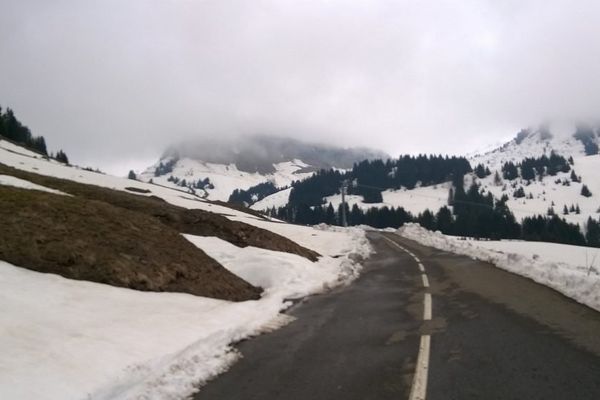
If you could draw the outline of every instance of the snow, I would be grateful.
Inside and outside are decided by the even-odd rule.
[[[0,262],[0,353],[0,398],[29,398],[46,399],[69,398],[112,399],[182,399],[193,393],[199,384],[226,370],[240,355],[230,346],[238,341],[278,327],[290,321],[290,317],[279,313],[291,304],[287,300],[321,292],[331,287],[348,282],[358,275],[360,265],[354,261],[357,254],[345,254],[340,258],[322,257],[316,264],[296,255],[250,247],[240,248],[215,237],[184,236],[232,271],[248,281],[265,289],[261,300],[236,303],[182,294],[142,292],[89,282],[69,280],[56,275],[38,273]],[[355,242],[354,249],[364,257],[371,251],[363,231],[359,229],[330,231],[322,226],[320,232],[324,242]]]
[[[466,240],[429,231],[416,224],[406,224],[397,231],[399,235],[418,242],[424,245],[451,252],[468,256],[473,258],[491,263],[500,268],[528,278],[538,283],[549,287],[571,298],[596,310],[600,311],[600,291],[596,289],[600,283],[600,275],[598,266],[600,262],[600,250],[576,246],[537,242],[503,241],[484,241]]]
[[[483,179],[478,179],[484,188],[492,193],[498,199],[505,193],[509,196],[508,205],[518,221],[527,216],[540,215],[545,215],[550,207],[554,208],[555,213],[570,222],[579,224],[583,227],[589,216],[596,219],[600,216],[598,212],[600,205],[600,175],[600,155],[586,156],[581,142],[573,138],[574,127],[563,127],[550,132],[555,135],[550,139],[544,141],[539,137],[539,132],[535,132],[518,144],[513,140],[493,151],[471,157],[469,161],[473,167],[480,163],[489,168],[493,174]],[[511,181],[504,181],[499,187],[493,183],[495,170],[499,172],[502,164],[509,161],[517,163],[528,157],[538,157],[544,154],[549,155],[552,151],[566,158],[573,157],[575,163],[572,167],[582,179],[582,183],[572,182],[567,186],[554,182],[559,179],[570,181],[570,173],[560,173],[555,176],[547,176],[541,181],[526,182],[519,179]],[[523,186],[526,194],[532,194],[533,199],[523,198],[517,199],[512,196],[516,188],[511,187],[511,183],[516,183],[516,187]],[[562,215],[563,205],[569,207],[573,204],[580,206],[581,214],[571,213],[567,215]],[[586,184],[594,196],[587,198],[580,195],[582,185]]]
[[[517,240],[495,240],[493,241],[473,241],[477,246],[487,249],[507,253],[515,253],[530,258],[541,260],[545,262],[557,262],[584,266],[592,264],[595,260],[596,265],[600,266],[600,249],[594,248],[562,244],[543,242],[536,242]]]
[[[314,263],[303,257],[293,254],[262,249],[251,247],[241,248],[216,237],[201,237],[189,235],[183,235],[189,240],[234,273],[254,285],[265,289],[265,295],[278,297],[281,301],[303,297],[307,295],[321,292],[325,289],[347,281],[357,276],[360,266],[349,259],[341,260],[330,257],[321,257],[318,262]],[[368,246],[368,242],[364,241],[363,245]]]
[[[35,184],[26,180],[21,179],[8,175],[0,175],[0,185],[10,186],[25,189],[43,191],[55,194],[66,195],[65,193],[57,190],[45,187],[44,186]]]
[[[158,196],[175,205],[213,212],[278,233],[323,255],[315,264],[299,256],[249,247],[242,249],[216,238],[186,237],[235,273],[266,290],[261,300],[236,303],[182,294],[142,292],[89,282],[69,280],[56,275],[34,272],[0,261],[0,370],[0,398],[23,398],[50,399],[64,398],[113,399],[182,399],[194,392],[199,384],[225,371],[241,355],[231,346],[238,341],[278,327],[291,320],[279,312],[289,306],[289,299],[303,297],[352,280],[360,271],[359,259],[370,255],[371,248],[362,228],[311,227],[272,222],[223,206],[211,203],[191,194],[165,187],[88,171],[46,159],[0,139],[0,162],[21,170],[124,191],[131,186],[152,191],[141,196]],[[18,184],[31,186],[30,182],[22,181]]]
[[[208,202],[183,190],[142,182],[90,171],[74,166],[69,166],[41,156],[26,150],[20,151],[12,150],[21,148],[0,138],[0,162],[6,165],[17,169],[53,177],[70,180],[81,183],[94,185],[129,192],[126,188],[131,187],[149,190],[149,193],[132,193],[143,196],[157,196],[174,205],[187,208],[196,208],[225,215],[234,215],[248,218],[250,222],[255,218],[248,214],[219,205]]]
[[[6,140],[0,139],[0,149],[18,154],[19,154],[30,157],[37,157],[41,158],[44,157],[40,154],[24,148],[18,145],[12,143]]]
[[[405,189],[395,190],[388,190],[382,191],[383,203],[364,203],[362,196],[356,195],[350,195],[346,196],[346,200],[350,208],[356,203],[361,209],[366,210],[373,207],[377,208],[388,207],[401,207],[415,215],[421,213],[427,209],[435,212],[448,203],[448,192],[451,184],[447,182],[442,184],[419,187],[409,190]],[[325,204],[331,203],[336,210],[341,203],[341,194],[336,194],[325,198]]]
[[[515,215],[518,220],[530,216],[547,213],[548,208],[553,207],[556,213],[570,222],[583,225],[590,215],[597,219],[600,215],[598,211],[600,204],[600,181],[599,177],[600,167],[600,155],[592,156],[576,156],[572,167],[582,179],[582,183],[570,182],[569,186],[565,186],[561,183],[555,183],[557,179],[570,181],[570,173],[559,173],[555,176],[546,176],[542,181],[536,180],[529,183],[517,179],[517,187],[523,186],[524,190],[527,195],[531,194],[533,198],[514,198],[513,194],[516,189],[510,186],[510,181],[505,182],[508,186],[505,191],[502,186],[496,186],[493,182],[493,175],[479,180],[483,188],[491,192],[496,198],[500,198],[504,193],[509,196],[508,206]],[[563,205],[580,205],[581,214],[571,213],[567,215],[562,215]],[[581,189],[584,184],[589,188],[593,195],[589,198],[581,195]]]
[[[250,207],[251,209],[261,211],[270,209],[274,207],[277,208],[285,206],[288,202],[289,198],[292,188],[287,188],[270,195],[255,203]]]
[[[538,158],[544,154],[548,155],[552,150],[558,154],[567,158],[570,156],[576,157],[585,155],[583,144],[572,136],[575,131],[574,126],[572,130],[556,131],[551,131],[552,138],[548,139],[542,139],[539,132],[534,132],[519,144],[513,139],[502,146],[492,151],[482,154],[475,155],[469,159],[473,167],[480,163],[490,168],[491,171],[500,170],[502,164],[506,162],[511,161],[516,163],[528,157]]]
[[[208,199],[227,201],[234,190],[239,189],[245,190],[255,185],[269,181],[273,182],[276,187],[286,187],[296,180],[302,180],[314,173],[299,173],[303,168],[310,166],[300,160],[296,160],[274,164],[275,172],[267,174],[253,173],[238,170],[235,164],[222,164],[206,163],[188,158],[182,158],[176,162],[171,173],[158,177],[154,177],[154,172],[158,164],[151,166],[141,174],[141,178],[148,182],[152,178],[154,182],[171,187],[179,187],[167,180],[171,176],[184,179],[188,182],[209,178],[215,189],[207,189]]]

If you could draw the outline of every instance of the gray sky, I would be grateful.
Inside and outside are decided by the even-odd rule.
[[[0,105],[13,107],[18,117],[37,134],[45,135],[52,150],[62,146],[75,162],[122,173],[132,166],[138,168],[153,161],[168,144],[191,136],[258,133],[271,133],[346,145],[364,145],[382,149],[392,154],[428,152],[465,153],[509,138],[520,128],[548,120],[598,117],[600,98],[600,1],[455,0],[421,1],[333,0],[326,1],[198,0],[3,0],[0,15]]]

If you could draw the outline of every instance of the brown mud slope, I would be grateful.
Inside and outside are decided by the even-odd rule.
[[[240,222],[232,221],[221,215],[197,209],[191,210],[172,205],[157,197],[134,194],[124,192],[52,177],[45,176],[19,170],[0,164],[0,174],[10,175],[77,196],[100,201],[156,218],[165,224],[183,233],[204,236],[215,236],[241,247],[251,246],[296,254],[313,261],[317,260],[319,254],[273,232]]]
[[[41,272],[55,273],[68,278],[91,281],[145,291],[161,291],[180,292],[235,301],[258,299],[260,291],[229,271],[185,239],[175,230],[146,215],[134,212],[98,201],[31,190],[0,186],[0,259],[16,265]]]

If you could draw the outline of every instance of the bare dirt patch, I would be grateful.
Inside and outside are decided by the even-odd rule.
[[[148,215],[112,205],[106,202],[79,197],[63,196],[39,191],[0,186],[0,259],[16,265],[41,272],[55,273],[71,279],[86,280],[139,290],[181,292],[235,301],[257,299],[260,294],[259,290],[227,270],[180,235],[178,231]]]
[[[187,209],[169,204],[161,198],[154,196],[137,195],[120,191],[37,174],[19,170],[0,164],[0,173],[10,175],[87,199],[101,201],[122,208],[150,216],[157,219],[164,224],[182,233],[204,236],[215,236],[241,247],[252,246],[270,250],[287,252],[299,255],[315,262],[319,254],[273,232],[240,222],[232,221],[221,215],[197,209]]]

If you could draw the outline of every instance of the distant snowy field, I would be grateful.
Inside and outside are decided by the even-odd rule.
[[[351,209],[355,203],[361,209],[366,210],[373,207],[377,208],[390,207],[401,207],[415,215],[421,213],[427,209],[436,213],[442,206],[447,206],[450,183],[448,182],[443,184],[419,187],[409,190],[404,189],[396,190],[388,190],[382,191],[383,203],[364,203],[362,196],[356,195],[350,195],[346,196],[346,201]],[[331,203],[336,210],[341,203],[341,195],[337,194],[325,198],[325,204]]]
[[[597,310],[600,311],[600,249],[540,242],[462,240],[456,237],[444,235],[439,232],[432,232],[425,229],[416,224],[406,224],[397,231],[399,235],[418,242],[424,245],[447,251],[469,256],[473,258],[488,262],[508,271],[531,279],[536,282],[554,289],[568,297]]]
[[[227,201],[234,190],[239,189],[245,190],[264,182],[271,181],[277,187],[284,187],[290,185],[293,181],[305,179],[314,173],[300,173],[300,171],[309,165],[299,160],[274,164],[275,172],[266,175],[241,171],[234,164],[226,165],[201,162],[187,158],[179,159],[171,173],[158,177],[153,176],[157,165],[149,168],[141,174],[141,178],[146,181],[152,180],[157,183],[177,188],[176,185],[167,180],[172,175],[189,182],[193,182],[207,178],[213,183],[214,188],[206,190],[209,199]]]
[[[0,162],[23,170],[120,190],[130,186],[145,189],[173,204],[189,208],[199,208],[278,233],[320,253],[322,257],[316,263],[292,254],[249,247],[242,249],[215,237],[184,236],[237,275],[266,290],[261,300],[236,303],[184,294],[143,292],[83,281],[69,280],[56,275],[38,273],[0,261],[0,399],[182,399],[194,392],[199,384],[226,370],[240,356],[232,346],[237,341],[281,326],[292,319],[279,312],[290,306],[288,300],[320,292],[334,286],[347,283],[356,277],[360,270],[359,258],[370,255],[371,248],[362,228],[305,227],[273,222],[205,201],[187,193],[150,184],[87,171],[76,167],[66,166],[0,140]],[[24,180],[0,175],[0,184],[39,190],[48,189]]]

